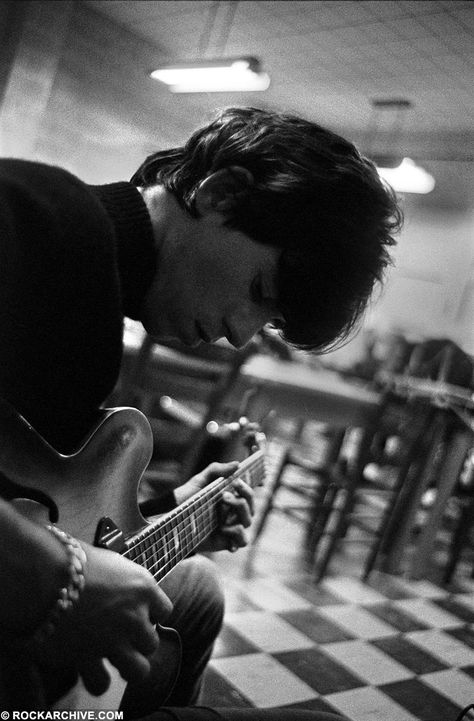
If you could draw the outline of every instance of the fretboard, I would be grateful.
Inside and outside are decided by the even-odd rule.
[[[264,477],[264,454],[262,450],[258,450],[241,463],[235,473],[228,477],[215,480],[175,509],[159,518],[126,541],[126,548],[123,555],[148,569],[158,581],[162,580],[175,566],[180,561],[190,554],[218,525],[217,506],[224,492],[236,478],[241,478],[252,487],[260,484]]]

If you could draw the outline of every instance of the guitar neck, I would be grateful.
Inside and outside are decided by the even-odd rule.
[[[258,450],[241,463],[235,473],[228,477],[215,480],[175,509],[144,528],[138,533],[127,539],[123,555],[148,569],[158,582],[182,560],[198,547],[218,525],[217,506],[222,497],[223,492],[238,478],[242,478],[247,484],[253,487],[260,484],[264,477],[264,454],[262,450]]]

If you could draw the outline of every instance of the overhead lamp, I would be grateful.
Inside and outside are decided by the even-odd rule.
[[[377,167],[378,174],[397,192],[406,193],[428,194],[435,188],[435,181],[434,177],[408,157],[404,157],[399,165],[395,167]]]
[[[396,192],[426,194],[431,192],[435,186],[435,179],[423,168],[417,165],[415,161],[408,157],[404,157],[403,146],[403,131],[407,113],[413,106],[410,100],[402,98],[386,98],[371,100],[372,110],[367,140],[368,154],[375,163],[378,173]],[[383,155],[376,154],[374,150],[376,145],[383,144],[389,151]]]
[[[186,62],[163,66],[151,72],[151,77],[167,85],[172,93],[227,92],[233,92],[264,91],[270,86],[270,78],[267,73],[261,71],[259,59],[252,57],[246,56],[244,57],[222,58]]]

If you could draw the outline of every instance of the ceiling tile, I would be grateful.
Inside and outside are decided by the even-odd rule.
[[[229,101],[240,104],[247,101],[266,107],[289,109],[330,122],[349,133],[363,133],[370,113],[370,100],[375,97],[405,97],[415,102],[409,125],[414,142],[436,148],[438,135],[453,133],[453,148],[460,141],[455,132],[472,129],[474,41],[474,3],[451,0],[370,0],[337,2],[318,0],[249,0],[238,3],[224,50],[227,55],[252,54],[259,57],[272,79],[270,88],[264,93],[206,96],[166,97],[169,108],[174,107],[185,113],[189,107],[196,116]],[[84,0],[84,4],[109,17],[157,49],[153,56],[171,59],[197,57],[209,11],[216,6],[212,1],[126,2],[119,0]],[[210,55],[221,45],[230,3],[220,2],[217,8],[217,20],[206,49]],[[464,136],[458,152],[468,152]],[[136,57],[144,64],[143,53]],[[165,98],[163,90],[156,97]]]

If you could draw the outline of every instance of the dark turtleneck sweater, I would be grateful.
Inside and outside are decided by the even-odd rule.
[[[139,320],[142,303],[155,271],[152,227],[146,206],[138,190],[128,182],[122,182],[101,186],[88,186],[64,170],[35,162],[1,159],[0,168],[0,396],[8,401],[58,450],[67,452],[76,447],[94,422],[98,409],[113,389],[118,377],[122,353],[123,316]]]

